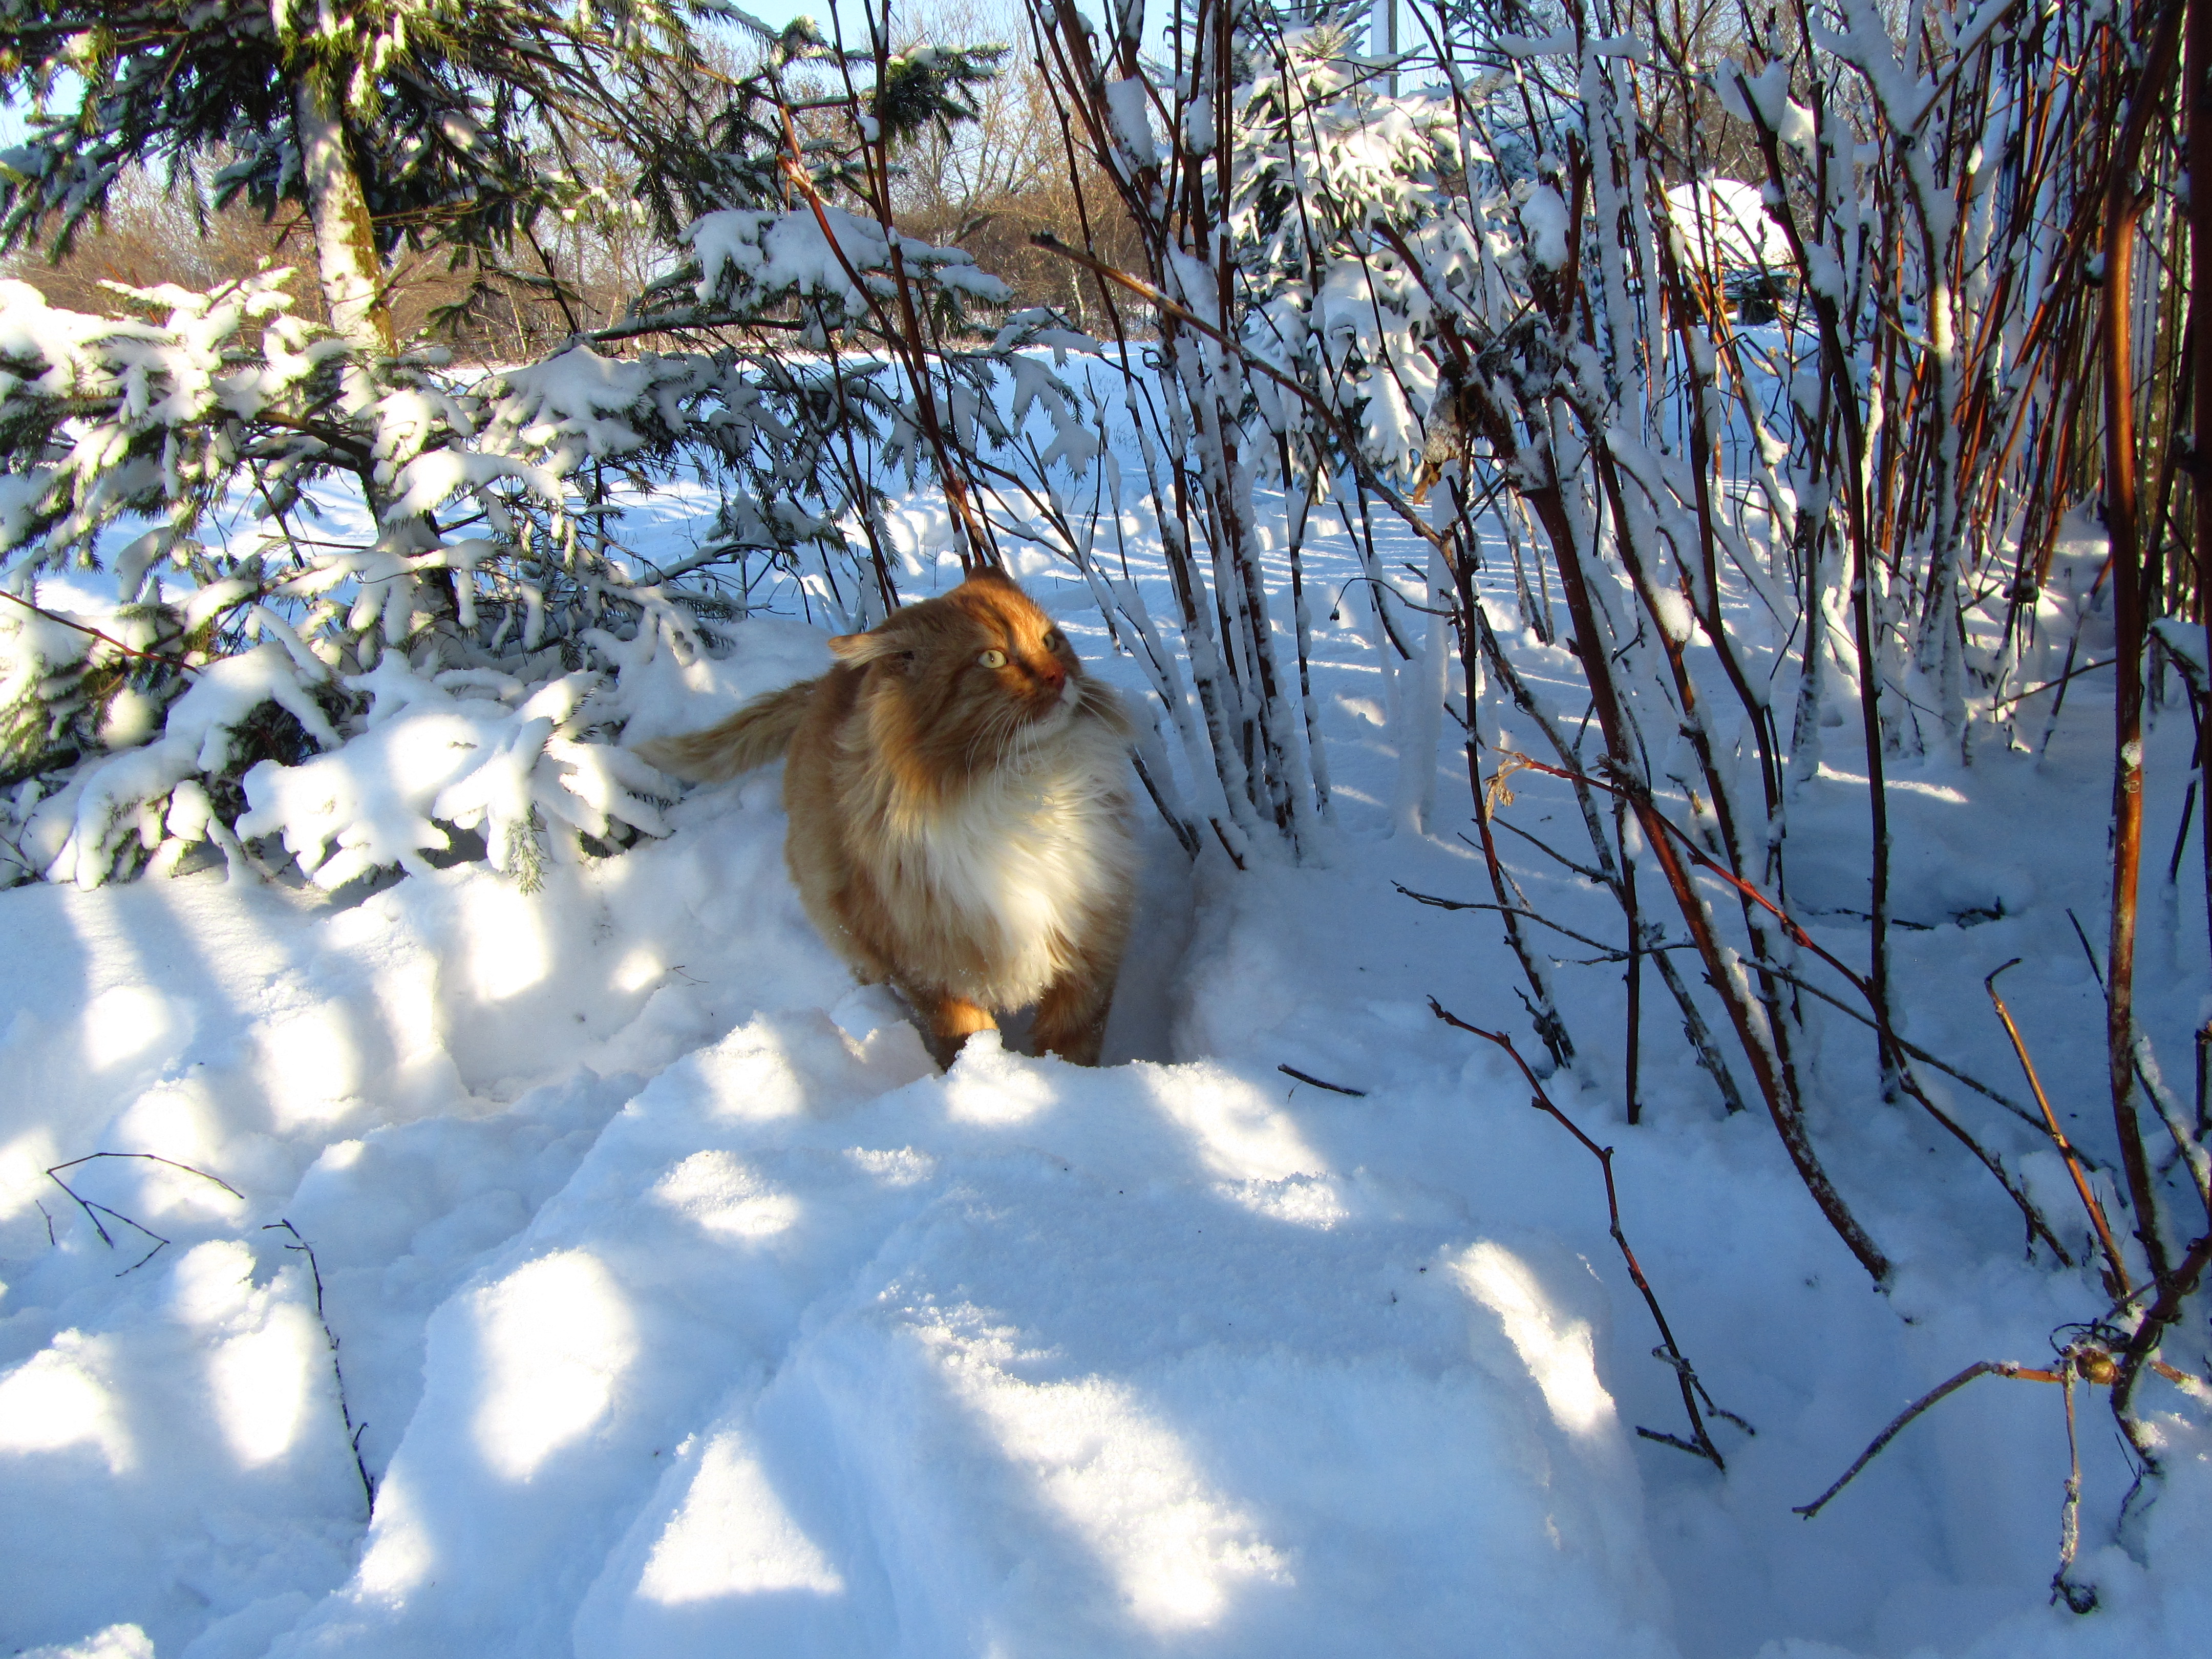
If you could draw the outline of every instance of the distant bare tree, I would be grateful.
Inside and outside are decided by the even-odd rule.
[[[315,246],[303,214],[291,210],[268,219],[241,201],[217,210],[196,199],[189,177],[170,183],[136,170],[119,181],[103,216],[81,234],[60,261],[29,247],[0,262],[0,275],[28,283],[52,305],[97,315],[131,310],[110,284],[143,289],[169,284],[199,292],[273,268],[294,267],[296,275],[283,286],[295,298],[296,314],[320,322],[329,320],[322,291],[313,277]],[[534,299],[487,295],[453,313],[447,331],[468,356],[512,359],[526,353],[548,328]],[[387,278],[387,293],[398,337],[410,338],[429,325],[434,314],[470,302],[470,283],[438,259],[419,253],[402,258]],[[550,326],[556,337],[565,331],[556,317]],[[576,238],[580,248],[591,246],[586,233]],[[623,279],[609,271],[610,289]],[[594,269],[606,259],[586,259]]]
[[[0,272],[37,288],[52,305],[97,314],[115,309],[117,297],[104,283],[149,288],[169,282],[197,291],[249,275],[269,265],[313,264],[314,246],[303,217],[295,214],[270,223],[242,204],[221,212],[197,213],[188,191],[169,189],[145,173],[133,173],[118,184],[104,218],[78,238],[69,255],[58,264],[27,248],[0,265]],[[319,299],[312,283],[301,279],[289,286],[301,304],[315,315]]]
[[[997,77],[975,90],[973,122],[926,130],[903,152],[896,202],[902,211],[921,216],[942,216],[958,227],[957,215],[988,210],[981,205],[1036,189],[1060,164],[1049,106],[1026,46],[1026,25],[1020,13],[1000,0],[933,0],[902,18],[896,50],[905,54],[945,43],[994,43],[1006,48]]]
[[[1107,263],[1125,267],[1139,258],[1131,226],[1079,148],[1072,153],[1036,61],[1025,11],[1012,0],[933,0],[901,17],[902,52],[948,43],[995,42],[1008,46],[997,77],[977,91],[974,121],[953,128],[929,128],[902,151],[894,202],[902,227],[926,240],[963,247],[1016,290],[1017,304],[1055,306],[1086,329],[1101,321],[1096,276],[1033,245],[1032,236],[1044,231],[1074,246],[1091,246]],[[1070,179],[1072,165],[1090,187],[1080,191]]]

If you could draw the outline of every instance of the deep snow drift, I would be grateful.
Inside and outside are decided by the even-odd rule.
[[[858,992],[805,923],[782,870],[775,775],[693,793],[666,814],[667,836],[610,860],[547,864],[538,891],[477,864],[320,890],[200,872],[89,891],[29,886],[0,898],[0,1647],[106,1656],[1498,1654],[1552,1656],[2196,1654],[2212,1624],[2212,1467],[2170,1389],[2155,1396],[2172,1476],[2115,1531],[2130,1477],[2095,1390],[2081,1390],[2087,1620],[2048,1604],[2067,1452],[2057,1389],[1984,1380],[1913,1427],[1816,1522],[1795,1516],[1902,1403],[1975,1358],[2045,1359],[2051,1331],[2099,1309],[2093,1277],[2022,1260],[2015,1212],[1925,1120],[1878,1101],[1861,1027],[1814,1013],[1822,1151],[1899,1273],[1877,1296],[1819,1217],[1760,1113],[1725,1117],[1658,1006],[1646,1007],[1645,1124],[1621,1118],[1620,970],[1559,941],[1560,998],[1585,1068],[1548,1087],[1616,1158],[1627,1233],[1706,1386],[1758,1432],[1718,1425],[1726,1474],[1633,1431],[1681,1429],[1674,1378],[1609,1238],[1600,1176],[1498,1051],[1435,1020],[1425,997],[1534,1051],[1492,917],[1422,908],[1391,889],[1486,899],[1449,728],[1428,835],[1396,831],[1390,702],[1355,590],[1315,553],[1342,609],[1316,635],[1316,674],[1343,825],[1319,865],[1190,863],[1148,814],[1146,908],[1100,1071],[1027,1058],[986,1036],[941,1078],[883,994]],[[1898,777],[1899,962],[1916,1042],[2014,1095],[2016,1074],[1976,981],[1999,963],[2049,1085],[2096,1143],[2102,1006],[2067,908],[2097,936],[2104,815],[2099,692],[2085,682],[2044,760],[1987,745],[1972,767]],[[818,635],[764,620],[726,661],[625,672],[633,740],[692,724],[818,661]],[[1794,890],[1835,950],[1861,950],[1850,876],[1864,813],[1842,728],[1792,809]],[[2203,1018],[2202,897],[2185,866],[2147,901],[2142,994],[2154,1030]],[[2022,1174],[2069,1240],[2083,1231],[2060,1161],[1999,1106],[1959,1090],[1952,1105]],[[1522,844],[1508,859],[1537,909],[1588,933],[1618,932],[1582,879]],[[1100,671],[1134,687],[1083,594],[1034,564],[1031,580]],[[1563,788],[1522,776],[1508,819],[1547,839],[1572,812]],[[2178,775],[2185,717],[2154,734],[2153,778]],[[1565,678],[1565,655],[1523,636],[1528,672]],[[2171,842],[2179,798],[2154,796],[2149,844]]]

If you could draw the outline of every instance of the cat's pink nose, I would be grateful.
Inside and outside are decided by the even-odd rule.
[[[1036,667],[1037,677],[1056,694],[1064,688],[1067,677],[1065,666],[1054,659],[1047,658]]]

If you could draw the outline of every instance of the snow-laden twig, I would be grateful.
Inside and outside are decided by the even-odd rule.
[[[48,1168],[45,1173],[83,1211],[102,1243],[113,1249],[116,1242],[100,1218],[101,1214],[128,1226],[154,1242],[152,1248],[115,1275],[121,1278],[145,1265],[172,1242],[134,1218],[82,1195],[61,1178],[61,1172],[106,1158],[140,1160],[170,1168],[209,1182],[242,1203],[245,1196],[220,1177],[204,1170],[151,1153],[104,1152],[91,1154]],[[48,1227],[51,1243],[52,1224],[49,1218]]]
[[[283,1248],[306,1255],[314,1291],[316,1317],[325,1336],[327,1352],[331,1356],[338,1402],[350,1452],[363,1493],[366,1511],[373,1518],[376,1490],[360,1445],[368,1423],[355,1424],[339,1356],[340,1340],[329,1322],[325,1300],[325,1288],[318,1259],[312,1246],[287,1218],[276,1223],[264,1224],[263,1231],[283,1231],[295,1241]]]
[[[1530,1104],[1559,1122],[1597,1160],[1602,1174],[1608,1208],[1608,1231],[1662,1337],[1658,1356],[1674,1370],[1691,1428],[1689,1439],[1638,1425],[1638,1435],[1692,1452],[1725,1471],[1726,1464],[1704,1422],[1706,1411],[1723,1416],[1749,1434],[1756,1431],[1741,1418],[1717,1408],[1679,1346],[1658,1301],[1627,1239],[1620,1220],[1618,1194],[1613,1171],[1613,1148],[1600,1146],[1559,1109],[1506,1034],[1490,1031],[1461,1020],[1431,997],[1427,1000],[1434,1016],[1446,1024],[1496,1044],[1515,1062],[1533,1092]]]

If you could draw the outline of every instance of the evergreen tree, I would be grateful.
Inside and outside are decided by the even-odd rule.
[[[0,94],[32,103],[28,142],[0,157],[0,252],[63,252],[132,169],[153,170],[198,204],[240,201],[305,221],[327,325],[300,316],[280,270],[203,292],[118,289],[115,317],[54,310],[25,283],[0,284],[0,831],[15,875],[95,882],[211,838],[244,862],[229,826],[276,834],[325,885],[449,845],[448,826],[478,827],[501,868],[578,844],[540,830],[563,822],[601,844],[659,830],[653,772],[617,748],[620,665],[698,651],[734,606],[719,575],[763,558],[803,577],[841,624],[860,623],[896,597],[880,538],[879,452],[945,469],[939,400],[982,384],[1024,331],[1004,333],[995,354],[938,349],[967,301],[1005,296],[966,257],[896,235],[885,201],[890,155],[906,134],[959,120],[992,52],[932,50],[851,63],[802,18],[780,33],[708,0],[338,0],[270,5],[239,0],[0,1]],[[538,362],[456,374],[442,345],[394,337],[387,292],[398,258],[427,252],[559,311],[570,297],[535,232],[550,216],[642,215],[666,246],[669,271],[617,327],[571,334]],[[714,541],[682,572],[647,574],[621,547],[617,496],[681,465],[717,477],[726,505]],[[324,763],[395,718],[460,719],[459,763],[332,796]],[[118,607],[88,618],[37,603],[41,572],[110,569]],[[732,23],[758,60],[741,73],[712,66],[691,29],[702,18]],[[617,200],[579,161],[623,157],[636,186]],[[366,534],[327,514],[355,494],[369,511]],[[795,67],[842,91],[807,98],[790,84]]]

